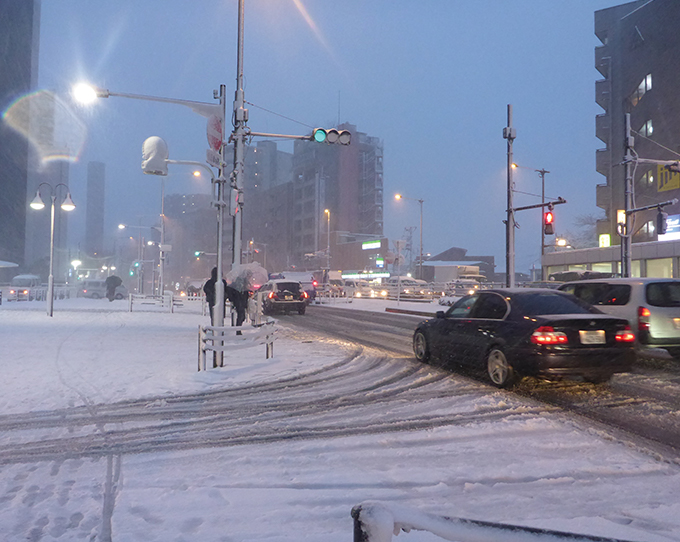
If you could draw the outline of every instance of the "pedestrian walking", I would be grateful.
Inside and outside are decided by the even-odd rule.
[[[217,269],[215,266],[211,272],[211,277],[205,284],[203,288],[209,307],[211,324],[214,325],[214,307],[216,303],[216,288],[215,288],[217,280]],[[222,279],[224,290],[224,294],[222,302],[223,306],[226,304],[226,297],[227,287],[226,280]]]

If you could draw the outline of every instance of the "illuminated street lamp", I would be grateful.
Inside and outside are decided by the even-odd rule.
[[[396,194],[395,197],[396,200],[407,199],[418,202],[420,206],[420,245],[419,270],[419,274],[418,278],[422,280],[423,274],[422,270],[423,260],[423,206],[424,200],[422,199],[409,198],[400,194]]]
[[[69,212],[75,210],[75,205],[71,198],[70,192],[67,185],[63,183],[59,183],[54,187],[47,183],[43,182],[38,187],[36,195],[30,204],[30,207],[35,210],[41,210],[46,206],[40,195],[41,188],[45,186],[50,188],[51,204],[50,235],[50,255],[47,300],[47,315],[53,317],[54,285],[53,267],[54,253],[55,208],[56,194],[59,187],[64,187],[66,190],[66,196],[60,206],[62,210]]]

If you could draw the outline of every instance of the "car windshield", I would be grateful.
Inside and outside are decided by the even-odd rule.
[[[654,282],[647,285],[646,290],[646,295],[647,301],[650,305],[660,307],[676,307],[680,306],[680,282]]]
[[[551,292],[538,292],[533,293],[514,295],[511,299],[511,305],[513,309],[526,316],[533,316],[553,314],[580,314],[599,313],[601,312],[573,296]]]

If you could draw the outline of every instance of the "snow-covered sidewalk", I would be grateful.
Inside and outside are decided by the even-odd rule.
[[[680,540],[680,467],[578,420],[539,408],[505,392],[491,389],[454,375],[442,377],[428,367],[436,394],[419,394],[427,374],[415,373],[413,391],[362,411],[376,424],[412,411],[458,418],[458,422],[414,429],[318,438],[289,438],[258,444],[220,445],[147,453],[113,453],[106,457],[78,456],[50,460],[3,461],[0,467],[0,540],[103,540],[109,531],[114,542],[203,540],[289,542],[304,540],[330,542],[352,539],[351,506],[372,499],[433,513],[650,542]],[[179,394],[198,394],[290,378],[341,363],[352,351],[344,345],[305,336],[285,327],[276,342],[274,359],[266,360],[263,346],[225,356],[225,367],[197,373],[197,327],[207,319],[196,313],[128,312],[126,302],[79,299],[55,302],[53,319],[46,316],[43,302],[5,303],[0,307],[0,428],[0,460],[20,443],[31,442],[47,430],[36,421],[47,411],[86,406],[96,418],[97,405],[148,399],[148,411]],[[338,400],[323,416],[325,422],[338,426],[351,415],[351,407]],[[387,374],[413,371],[404,360],[379,360],[372,364]],[[59,441],[85,430],[66,423],[44,437]],[[264,423],[272,431],[272,417],[262,413],[242,430],[256,435]],[[300,400],[300,392],[280,390],[272,410]],[[298,419],[281,416],[281,433],[307,430]],[[440,539],[420,531],[398,536],[409,542],[433,542]],[[363,300],[346,308],[384,311],[383,301]],[[371,363],[346,364],[348,380],[353,367],[367,372]],[[10,427],[13,419],[32,420],[23,428]],[[105,436],[115,423],[91,428]],[[267,409],[254,395],[252,409]],[[416,304],[424,310],[439,310],[434,304]],[[170,427],[181,420],[171,418],[163,422]],[[317,400],[330,401],[328,389]],[[236,411],[225,405],[224,417]]]

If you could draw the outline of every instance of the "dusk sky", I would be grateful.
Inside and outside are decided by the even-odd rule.
[[[498,273],[505,271],[506,142],[502,137],[509,103],[513,105],[517,137],[514,146],[517,191],[516,206],[539,203],[541,186],[536,169],[546,169],[546,196],[566,198],[568,204],[556,207],[556,234],[567,237],[579,232],[574,220],[583,215],[604,216],[595,205],[595,185],[606,182],[595,170],[595,151],[605,145],[595,138],[595,116],[603,112],[595,102],[594,82],[602,77],[594,68],[594,11],[623,3],[612,0],[430,0],[423,1],[387,0],[245,0],[244,96],[251,105],[248,125],[253,131],[295,134],[308,134],[313,127],[347,122],[384,142],[384,180],[385,234],[391,241],[402,237],[405,227],[419,225],[419,205],[413,201],[394,201],[395,192],[424,201],[424,252],[435,254],[454,246],[466,248],[471,255],[495,255]],[[112,91],[212,102],[213,90],[225,83],[230,107],[236,79],[237,0],[91,2],[86,0],[42,0],[39,85],[67,99],[72,84],[83,80]],[[71,168],[72,197],[84,212],[87,163],[94,160],[106,163],[106,228],[113,236],[117,223],[152,225],[160,209],[160,178],[141,174],[141,143],[152,134],[167,141],[171,159],[205,161],[206,120],[184,107],[111,97],[85,108],[73,105],[73,111],[86,127],[85,145]],[[539,265],[541,213],[535,210],[517,214],[517,272]],[[209,181],[193,178],[191,167],[171,166],[165,193],[209,193]],[[76,242],[84,219],[83,211],[71,230]],[[291,143],[281,142],[278,148],[292,151]]]

